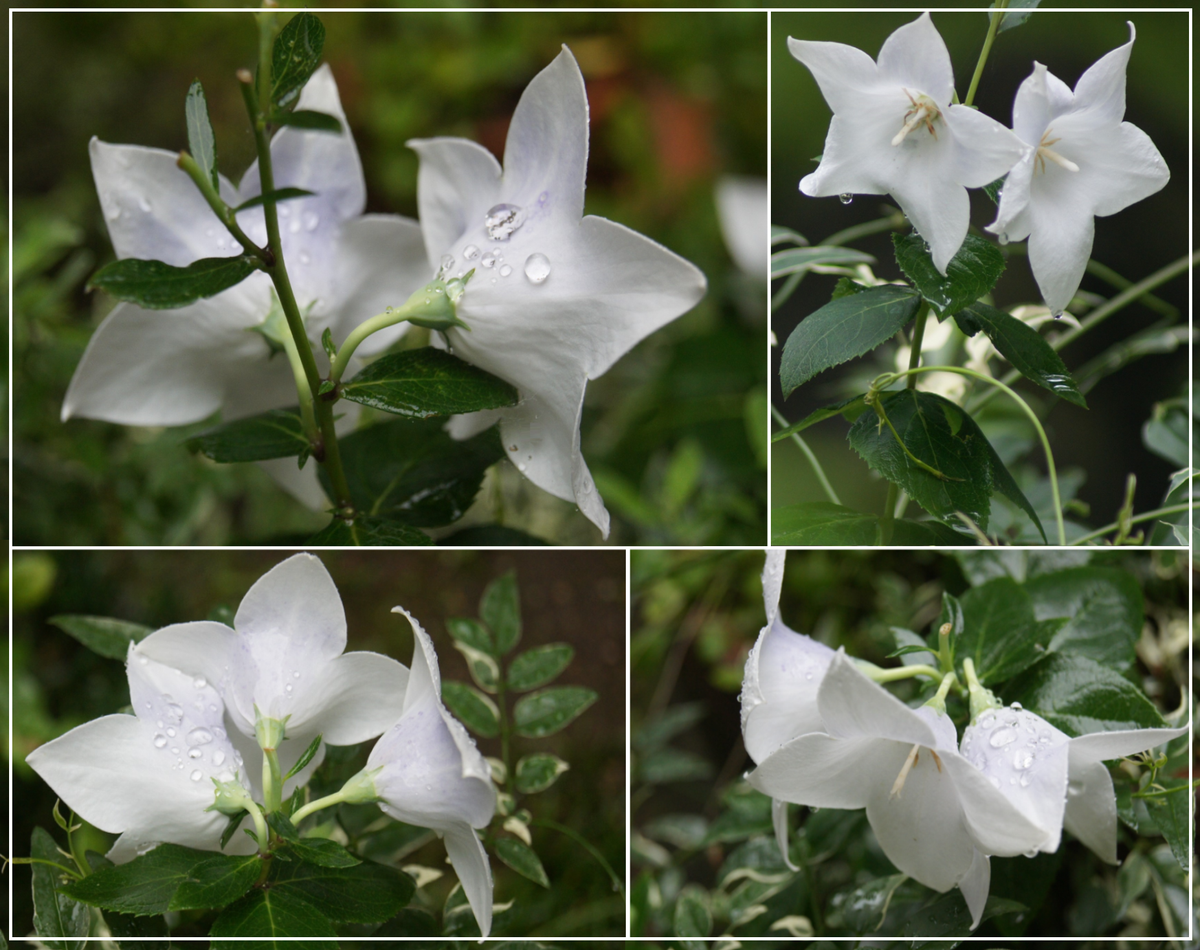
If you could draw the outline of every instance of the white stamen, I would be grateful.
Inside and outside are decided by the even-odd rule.
[[[920,744],[914,744],[907,757],[895,781],[889,794],[889,798],[900,798],[901,794],[908,775],[910,771],[916,763],[920,748]]]
[[[920,104],[905,123],[901,130],[891,141],[892,146],[899,146],[906,136],[925,121],[926,117],[931,115],[930,111],[924,104]]]
[[[1049,147],[1060,141],[1062,137],[1050,139],[1050,135],[1052,130],[1048,127],[1040,142],[1036,152],[1035,161],[1036,171],[1044,173],[1045,169],[1045,163],[1047,159],[1057,164],[1069,172],[1079,172],[1079,166]]]

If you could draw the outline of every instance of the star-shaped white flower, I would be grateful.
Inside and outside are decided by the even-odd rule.
[[[395,722],[403,708],[408,670],[392,658],[369,652],[344,653],[347,637],[345,614],[336,587],[318,557],[300,553],[280,563],[254,583],[241,602],[234,619],[234,629],[211,620],[172,625],[153,633],[136,646],[135,653],[180,669],[215,686],[224,699],[230,722],[241,736],[254,740],[259,715],[284,723],[286,738],[278,750],[281,769],[285,774],[319,733],[329,745],[351,745],[376,737]],[[305,781],[323,757],[324,748],[283,790],[284,794]],[[235,737],[249,760],[257,745]],[[258,772],[249,777],[256,783]]]
[[[1031,268],[1048,308],[1061,314],[1077,291],[1093,247],[1094,217],[1112,215],[1162,189],[1169,179],[1169,169],[1148,135],[1124,119],[1126,71],[1136,32],[1131,21],[1129,42],[1105,55],[1081,76],[1073,91],[1038,62],[1018,89],[1013,108],[1013,130],[1030,148],[1004,180],[996,221],[986,229],[1001,236],[1001,241],[1029,239],[1028,252]]]
[[[397,820],[434,830],[444,839],[446,850],[485,939],[490,933],[492,914],[492,879],[487,855],[474,829],[486,827],[495,812],[496,798],[489,766],[465,728],[442,705],[438,661],[432,641],[414,617],[398,606],[393,612],[403,614],[412,626],[415,644],[411,672],[400,718],[375,744],[364,771],[381,770],[373,779],[382,810]]]
[[[767,281],[769,274],[770,242],[768,225],[770,216],[767,183],[765,179],[737,176],[724,176],[717,183],[715,194],[719,222],[726,246],[737,265],[745,273],[757,279]]]
[[[990,885],[990,866],[983,854],[1018,855],[1038,848],[1044,839],[1044,830],[1027,816],[957,751],[957,734],[951,719],[929,706],[911,709],[858,670],[841,650],[834,657],[817,691],[817,705],[823,731],[796,737],[769,754],[749,776],[750,784],[773,798],[815,807],[864,809],[884,853],[898,869],[938,892],[960,887],[977,927]]]
[[[145,310],[131,303],[118,303],[93,336],[69,386],[62,409],[62,419],[78,416],[129,425],[157,426],[193,423],[221,409],[226,420],[298,403],[294,377],[285,354],[274,351],[258,331],[273,309],[273,287],[267,274],[256,273],[235,287],[186,307],[168,311]],[[306,84],[297,107],[334,115],[343,123],[341,135],[284,127],[272,138],[271,149],[275,186],[303,188],[316,194],[278,205],[282,245],[292,285],[319,362],[326,359],[318,339],[328,327],[337,343],[361,322],[406,298],[428,279],[419,224],[395,215],[364,215],[365,187],[361,164],[329,66],[322,66]],[[97,191],[117,258],[151,259],[182,267],[202,258],[236,256],[243,251],[219,221],[187,174],[176,166],[177,153],[139,146],[111,145],[93,138],[89,148]],[[324,502],[312,464],[299,472],[293,459],[263,463],[293,493],[314,507]],[[246,173],[237,189],[222,175],[219,192],[231,208],[261,193],[257,162]],[[264,213],[258,206],[238,214],[239,225],[260,247],[266,240]],[[381,351],[399,336],[403,326],[371,336],[359,350],[364,356]]]
[[[891,194],[928,245],[935,265],[942,274],[967,235],[970,208],[966,189],[982,187],[1005,174],[1026,149],[1005,126],[971,108],[953,104],[953,70],[946,46],[927,13],[891,34],[881,48],[877,65],[865,52],[841,43],[787,40],[793,56],[810,69],[833,113],[819,168],[800,182],[801,192],[816,197],[846,194]]]
[[[240,753],[232,745],[224,727],[222,698],[210,683],[139,655],[131,644],[126,664],[133,715],[113,714],[86,723],[30,752],[25,760],[72,810],[99,829],[120,835],[106,856],[117,864],[127,861],[159,844],[170,843],[216,852],[229,819],[225,814],[207,810],[215,802],[214,779],[250,786]],[[238,833],[229,842],[226,853],[252,853],[256,846],[248,836]]]
[[[572,502],[607,536],[610,519],[580,450],[580,418],[587,381],[604,373],[638,341],[690,309],[704,295],[705,278],[697,268],[660,245],[616,223],[583,213],[588,141],[588,109],[583,77],[567,48],[529,83],[515,110],[508,133],[503,168],[486,149],[466,139],[440,138],[409,142],[419,155],[418,207],[430,264],[456,275],[474,267],[475,273],[458,305],[458,315],[471,329],[447,331],[454,353],[518,387],[521,399],[516,407],[454,418],[450,432],[463,439],[500,420],[502,441],[509,458],[536,486]]]

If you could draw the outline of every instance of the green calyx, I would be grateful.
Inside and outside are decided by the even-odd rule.
[[[412,294],[400,310],[407,321],[417,326],[433,330],[445,331],[455,327],[469,331],[469,327],[457,317],[457,303],[464,293],[466,284],[474,274],[474,269],[461,278],[435,279]]]
[[[204,810],[209,811],[214,811],[230,816],[238,814],[249,809],[254,803],[246,789],[235,779],[223,781],[211,778],[216,790],[214,803]]]
[[[968,657],[963,660],[963,670],[967,681],[972,724],[984,712],[991,709],[1001,708],[1003,705],[992,692],[981,684],[977,677],[972,659]]]

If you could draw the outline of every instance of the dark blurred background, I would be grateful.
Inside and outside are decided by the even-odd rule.
[[[1013,98],[1036,59],[1071,87],[1093,62],[1129,40],[1128,19],[1138,32],[1128,68],[1126,120],[1148,133],[1173,174],[1164,190],[1112,217],[1097,219],[1093,257],[1135,283],[1189,252],[1188,29],[1187,13],[1058,13],[1042,9],[1018,27],[997,35],[974,100],[982,112],[1010,126]],[[893,206],[888,196],[858,196],[851,205],[803,196],[797,187],[822,151],[831,113],[809,71],[788,53],[787,36],[855,45],[875,59],[887,35],[914,18],[914,13],[851,13],[780,13],[773,15],[772,221],[803,233],[813,244],[841,229],[884,216]],[[1145,449],[1140,434],[1156,403],[1187,394],[1188,356],[1182,348],[1146,356],[1108,376],[1087,393],[1089,411],[1060,402],[1043,415],[1060,475],[1075,469],[1087,473],[1077,496],[1091,508],[1090,524],[1112,522],[1123,499],[1127,473],[1138,475],[1136,510],[1160,507],[1173,464]],[[881,510],[887,486],[881,479],[865,479],[866,466],[844,440],[848,425],[838,418],[805,431],[804,437],[817,452],[846,505],[863,510]],[[870,378],[886,368],[868,358],[822,374],[782,402],[776,349],[772,370],[773,399],[790,421],[798,421],[814,409],[851,395],[849,378],[857,372]],[[933,21],[949,48],[960,98],[966,93],[987,28],[987,17],[980,13],[934,13]],[[1061,352],[1073,372],[1111,346],[1160,319],[1161,315],[1135,302]],[[774,506],[826,500],[800,451],[788,441],[774,445],[772,480]],[[775,316],[772,323],[781,346],[800,319],[827,302],[837,276],[811,274]],[[1042,303],[1021,244],[1007,247],[1008,267],[997,286],[996,307]],[[888,280],[899,279],[889,234],[883,232],[852,245],[877,257],[876,275]],[[1187,276],[1180,276],[1154,292],[1188,316]],[[972,225],[977,230],[994,220],[995,207],[981,191],[972,191]],[[1113,297],[1117,291],[1089,274],[1080,289]],[[1020,385],[1021,396],[1041,404],[1045,392],[1030,384]],[[1039,473],[1046,472],[1040,449],[1025,457]],[[1010,401],[1001,395],[990,406]]]
[[[615,520],[611,543],[762,543],[765,538],[766,436],[765,286],[737,270],[722,241],[713,194],[722,175],[766,176],[766,16],[762,13],[448,13],[324,13],[326,49],[365,169],[369,211],[415,215],[416,157],[404,144],[413,136],[468,136],[501,155],[510,115],[527,83],[568,43],[584,72],[590,103],[591,141],[586,212],[612,218],[651,237],[695,263],[708,276],[709,292],[697,308],[643,343],[587,391],[582,448]],[[14,369],[15,537],[22,544],[236,544],[307,536],[327,520],[294,504],[255,466],[213,466],[178,447],[186,430],[129,429],[86,420],[58,421],[62,395],[88,340],[112,302],[82,291],[90,272],[113,257],[86,159],[89,138],[173,149],[186,147],[182,101],[193,78],[202,80],[210,104],[222,170],[236,180],[254,152],[234,72],[253,63],[257,32],[250,15],[193,11],[173,13],[20,13],[13,20]],[[500,497],[509,523],[556,542],[596,543],[600,537],[573,506],[539,492],[503,462],[485,486],[483,518],[494,520]]]
[[[349,631],[347,650],[375,650],[411,664],[412,636],[407,622],[389,612],[398,604],[410,611],[433,638],[444,680],[472,681],[444,625],[449,617],[477,617],[479,600],[486,585],[509,569],[516,569],[524,631],[517,652],[548,642],[569,642],[577,653],[557,683],[588,686],[600,693],[597,703],[563,731],[543,740],[514,739],[514,759],[536,751],[554,752],[571,766],[551,789],[522,800],[535,816],[567,825],[595,846],[622,877],[625,864],[625,564],[621,552],[365,552],[322,552],[320,556],[341,593]],[[17,554],[13,569],[14,639],[13,643],[14,839],[17,854],[27,854],[32,827],[40,825],[63,840],[51,817],[56,795],[23,763],[28,751],[86,721],[128,706],[128,688],[122,662],[101,658],[46,621],[64,612],[110,616],[154,627],[207,618],[219,607],[235,610],[253,581],[287,557],[287,552],[92,551]],[[533,841],[553,886],[544,890],[492,859],[497,904],[514,900],[509,926],[522,935],[623,935],[625,906],[603,869],[568,837],[545,828],[533,828]],[[30,870],[14,868],[14,933],[31,933]],[[436,843],[403,860],[440,868],[444,847]],[[427,886],[439,910],[453,874]],[[500,756],[499,738],[477,742],[484,755]],[[93,830],[93,848],[104,851],[111,839]]]

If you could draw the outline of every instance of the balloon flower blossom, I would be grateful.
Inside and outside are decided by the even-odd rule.
[[[573,503],[607,536],[610,519],[580,450],[580,418],[587,381],[604,373],[637,342],[693,307],[705,293],[706,281],[699,269],[653,241],[605,218],[583,215],[588,143],[588,106],[582,74],[567,48],[528,84],[511,119],[502,166],[485,148],[465,139],[439,138],[409,142],[419,155],[418,206],[430,266],[447,275],[475,271],[457,308],[457,317],[470,329],[450,328],[445,334],[455,354],[516,386],[521,400],[515,407],[455,417],[450,432],[457,438],[467,438],[498,421],[507,456],[536,486]]]
[[[808,196],[891,194],[928,245],[935,266],[942,274],[967,235],[970,209],[967,188],[979,188],[1003,176],[1028,150],[1010,130],[974,109],[951,103],[954,92],[952,65],[944,42],[927,13],[891,34],[881,48],[877,63],[862,51],[845,44],[788,39],[790,52],[811,71],[833,114],[819,167],[800,182],[800,190]]]
[[[1126,71],[1135,36],[1134,24],[1129,23],[1130,41],[1105,55],[1082,74],[1073,91],[1039,62],[1018,89],[1013,106],[1013,129],[1029,148],[1009,173],[1002,188],[996,220],[986,229],[999,235],[1002,243],[1028,238],[1028,254],[1031,268],[1047,306],[1057,314],[1066,309],[1079,286],[1093,247],[1094,217],[1111,215],[1161,190],[1169,179],[1169,170],[1150,137],[1132,123],[1124,122]]]
[[[127,425],[166,426],[198,422],[220,409],[226,420],[297,404],[296,385],[281,339],[288,329],[268,275],[258,271],[232,289],[173,311],[150,311],[128,302],[118,303],[93,335],[69,386],[62,408],[62,420],[79,416]],[[364,215],[365,185],[361,163],[328,65],[320,67],[303,89],[297,108],[331,114],[342,123],[341,135],[286,127],[276,133],[270,145],[276,188],[302,188],[315,194],[278,204],[282,248],[292,284],[317,359],[326,358],[318,341],[327,327],[339,341],[361,322],[411,293],[427,280],[419,225],[396,215]],[[158,260],[177,267],[202,259],[240,255],[243,249],[224,228],[188,175],[176,165],[177,153],[131,145],[112,145],[93,138],[89,147],[96,187],[116,257]],[[316,508],[325,500],[312,465],[299,472],[291,459],[262,463],[288,490]],[[236,188],[222,176],[218,193],[233,208],[262,192],[256,161]],[[259,205],[237,214],[239,226],[258,245],[267,242],[263,209]],[[373,334],[359,351],[363,356],[383,351],[403,330]]]

